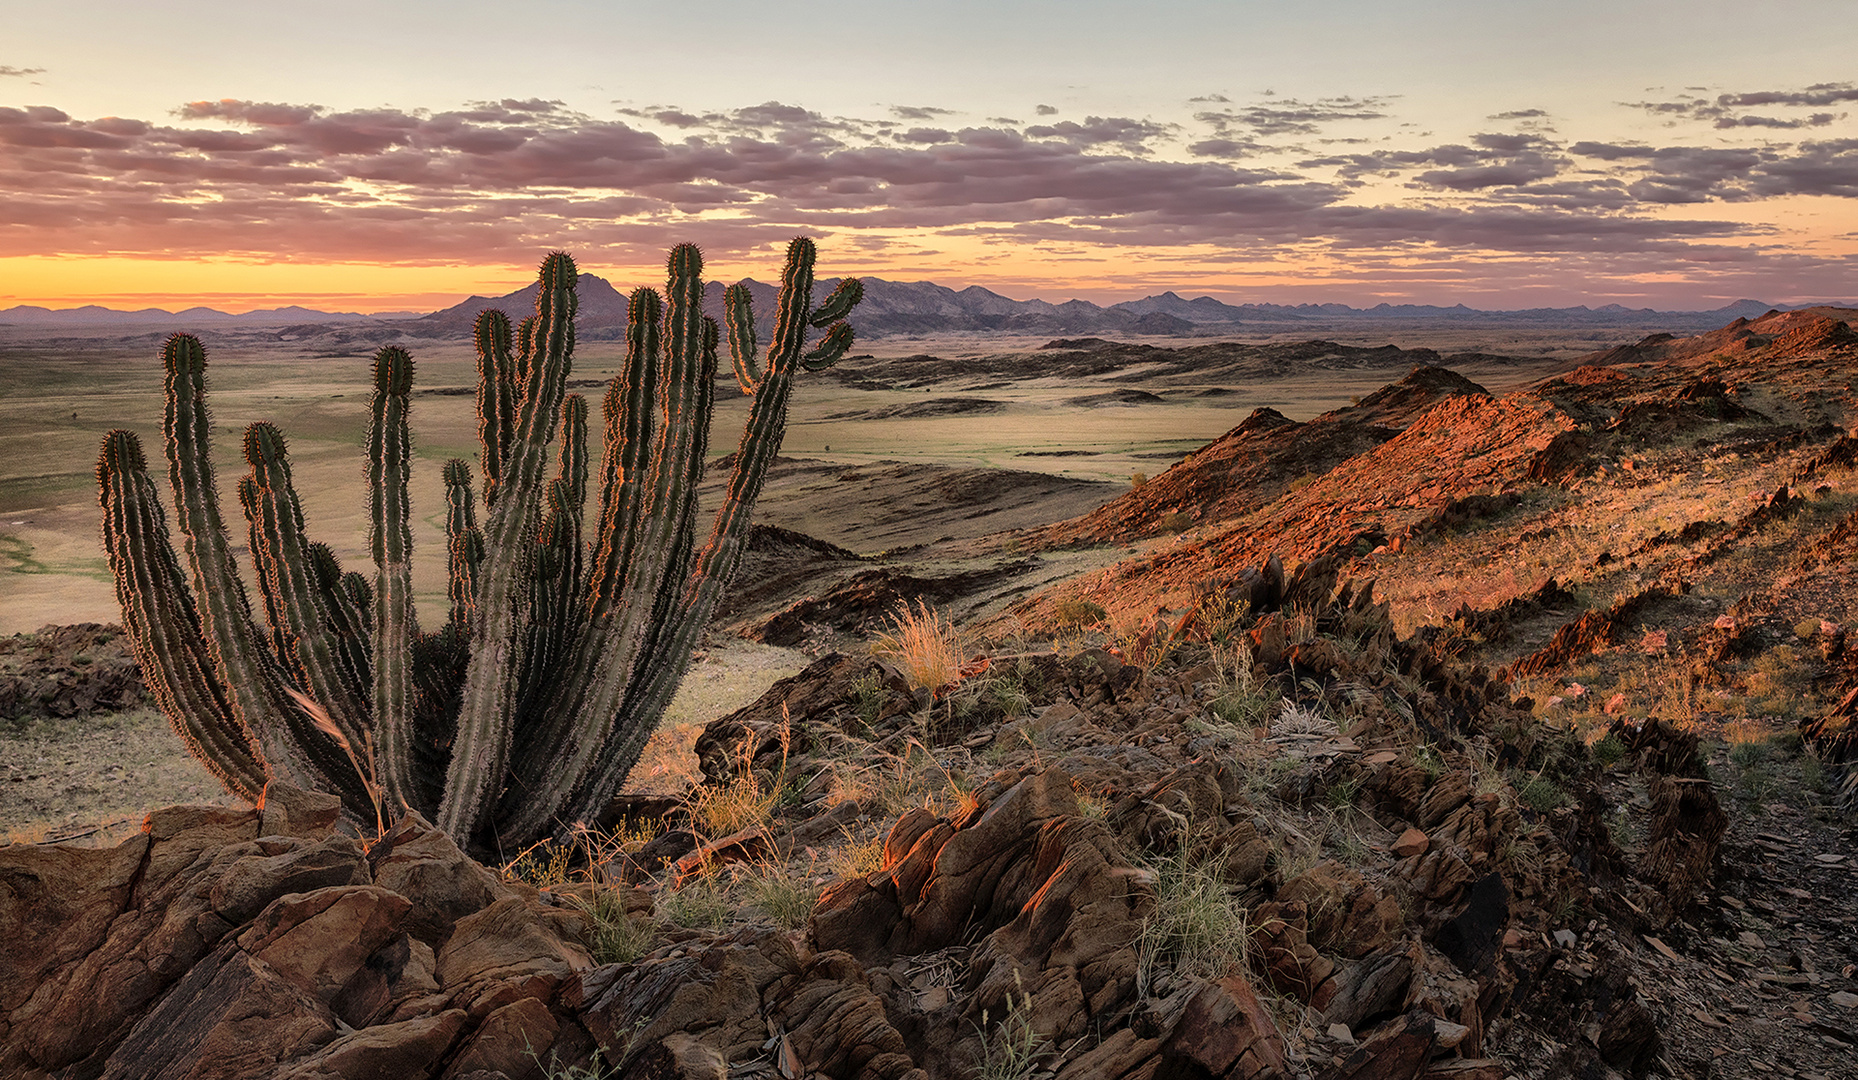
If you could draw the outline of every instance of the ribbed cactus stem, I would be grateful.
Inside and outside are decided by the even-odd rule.
[[[260,750],[232,714],[201,633],[198,615],[168,537],[165,517],[137,437],[131,432],[115,429],[104,436],[96,472],[102,513],[102,536],[123,610],[125,630],[158,706],[193,754],[233,793],[255,801],[267,778]]]
[[[589,626],[598,625],[619,605],[637,534],[637,522],[643,506],[654,433],[654,412],[660,373],[660,321],[664,308],[657,291],[640,287],[629,296],[628,350],[623,371],[610,382],[604,400],[605,438],[601,508],[590,566],[586,616]],[[575,667],[592,662],[592,654],[584,651],[576,656]]]
[[[376,568],[373,626],[372,724],[380,760],[374,767],[392,805],[418,805],[418,784],[413,772],[413,642],[417,634],[411,579],[412,540],[410,498],[411,452],[408,417],[414,369],[412,357],[402,348],[387,345],[376,352],[367,446],[370,499],[370,544]]]
[[[474,325],[474,336],[478,357],[478,383],[477,414],[486,507],[493,506],[508,447],[516,405],[515,366],[512,351],[512,332],[508,318],[502,311],[487,309],[479,312]]]
[[[615,723],[637,660],[651,632],[651,616],[668,570],[677,561],[680,522],[688,532],[687,499],[694,498],[695,482],[689,474],[699,429],[707,428],[708,415],[697,415],[698,385],[704,374],[706,321],[702,313],[702,256],[695,244],[674,247],[668,259],[664,329],[665,373],[660,386],[662,423],[653,453],[648,486],[621,596],[612,615],[587,628],[587,647],[575,653],[592,661],[584,666],[577,663],[557,688],[539,731],[512,763],[513,782],[499,809],[499,818],[518,834],[553,832],[561,804],[589,769]]]
[[[448,598],[450,602],[450,622],[462,632],[468,628],[471,610],[475,603],[477,569],[483,558],[483,540],[477,526],[468,465],[463,459],[451,459],[445,465],[443,475],[447,496]]]
[[[739,384],[744,394],[752,395],[762,378],[756,354],[758,347],[753,316],[751,293],[746,283],[737,283],[726,288],[724,293],[725,319],[728,329],[730,353]]]
[[[754,387],[754,398],[725,501],[677,603],[673,604],[649,655],[642,660],[621,710],[629,722],[621,725],[599,754],[599,765],[578,783],[563,820],[588,820],[600,813],[636,762],[689,664],[690,652],[740,560],[747,541],[749,520],[782,438],[794,373],[803,363],[806,329],[815,313],[809,311],[815,248],[809,239],[797,238],[789,247],[777,309],[777,328],[763,375]],[[841,284],[834,297],[849,295],[853,305],[863,296],[861,286]],[[753,340],[752,313],[744,313],[748,339]],[[836,325],[849,348],[850,327],[841,332]],[[732,346],[738,337],[732,326]]]
[[[322,542],[310,542],[306,553],[312,573],[323,603],[326,621],[345,686],[366,687],[371,683],[371,624],[361,608],[355,602],[343,580],[349,575],[344,572],[332,550]]]
[[[809,318],[809,324],[814,327],[825,327],[843,320],[864,297],[864,289],[861,279],[848,278],[840,281],[837,287]]]
[[[210,417],[205,398],[206,351],[193,335],[174,334],[163,344],[162,357],[166,382],[164,428],[176,514],[192,576],[201,629],[233,717],[246,731],[276,772],[292,783],[308,786],[317,780],[292,732],[303,720],[283,692],[283,674],[254,627],[244,585],[229,545],[210,455]]]
[[[281,629],[289,652],[289,664],[298,686],[331,716],[350,745],[359,746],[369,725],[365,687],[352,683],[353,673],[343,669],[321,588],[310,563],[300,504],[292,484],[284,437],[273,424],[261,422],[250,425],[245,433],[244,448],[259,512],[257,541],[262,545],[252,553],[283,622]]]
[[[548,445],[554,434],[574,343],[576,269],[570,256],[557,252],[546,257],[541,269],[534,320],[527,336],[535,355],[527,367],[518,419],[501,480],[502,491],[485,527],[486,563],[480,578],[473,642],[440,812],[440,826],[458,838],[472,835],[501,788],[509,759],[523,659],[523,630],[527,616],[524,566],[531,524],[543,492]]]

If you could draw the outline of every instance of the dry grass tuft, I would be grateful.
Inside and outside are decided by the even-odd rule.
[[[906,602],[893,617],[893,629],[873,640],[872,649],[875,654],[891,659],[900,666],[909,685],[915,690],[936,691],[960,681],[962,661],[961,641],[957,629],[926,604],[920,601],[913,612]]]
[[[1137,991],[1146,996],[1164,968],[1186,977],[1217,978],[1230,968],[1244,966],[1249,938],[1246,910],[1237,903],[1214,869],[1191,858],[1186,843],[1178,852],[1151,865],[1157,904],[1144,922],[1138,942]]]

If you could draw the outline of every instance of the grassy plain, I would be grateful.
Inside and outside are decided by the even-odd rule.
[[[845,465],[887,461],[1042,472],[1079,480],[1127,481],[1224,433],[1255,407],[1270,406],[1296,419],[1308,418],[1397,379],[1405,370],[1377,369],[1315,372],[1236,388],[1217,399],[1170,393],[1161,403],[1091,408],[1068,403],[1081,394],[1130,384],[1085,380],[1036,379],[976,390],[975,380],[951,379],[921,388],[860,389],[830,375],[805,378],[796,393],[782,455]],[[99,538],[92,469],[102,433],[117,426],[136,430],[159,471],[163,394],[158,355],[162,333],[136,335],[74,334],[50,341],[0,338],[0,634],[27,632],[49,623],[113,622],[120,616]],[[243,427],[259,418],[275,421],[290,440],[293,472],[312,536],[330,544],[348,566],[365,563],[366,497],[361,448],[365,431],[371,346],[331,347],[325,338],[294,341],[245,331],[205,335],[216,442],[214,453],[224,505],[233,508],[232,484],[245,470],[238,450]],[[468,345],[407,341],[418,365],[414,412],[415,587],[423,610],[437,613],[444,596],[442,463],[475,456],[475,359]],[[981,397],[1001,404],[993,413],[862,420],[863,414],[952,395]],[[584,342],[573,375],[594,406],[622,356],[618,342]],[[957,359],[997,354],[1002,346],[964,338],[880,341],[877,356],[925,353]],[[749,402],[726,376],[719,380],[712,455],[733,451]],[[1544,356],[1526,364],[1473,365],[1461,372],[1499,391],[1566,362]],[[806,521],[821,538],[858,547],[857,536],[836,536],[828,514]],[[778,493],[770,493],[764,516],[779,519]],[[938,538],[932,525],[919,540]]]

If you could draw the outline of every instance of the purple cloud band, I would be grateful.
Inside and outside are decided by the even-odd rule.
[[[1543,109],[1516,109],[1490,118],[1523,126],[1428,146],[1316,152],[1296,141],[1347,145],[1362,141],[1319,138],[1328,127],[1388,119],[1392,99],[1348,97],[1238,105],[1214,95],[1198,100],[1195,125],[1122,117],[1056,118],[1056,107],[1040,106],[1037,123],[956,124],[950,109],[897,105],[881,120],[830,117],[779,101],[708,114],[668,105],[620,109],[620,119],[596,118],[551,101],[505,99],[442,112],[388,108],[335,111],[315,105],[226,100],[186,103],[169,123],[109,117],[83,121],[49,106],[0,107],[0,254],[193,253],[432,262],[522,260],[544,245],[648,254],[679,238],[741,251],[802,230],[864,237],[866,250],[880,255],[892,234],[932,232],[1047,245],[1220,246],[1237,257],[1319,249],[1361,261],[1432,253],[1642,255],[1701,264],[1746,259],[1771,231],[1732,220],[1667,218],[1662,207],[1807,195],[1858,197],[1858,139],[1708,146],[1560,140]],[[1818,108],[1858,99],[1851,84],[1820,84],[1798,91],[1753,92],[1634,106],[1736,130],[1760,128],[1740,108]],[[1363,200],[1390,184],[1408,194]]]

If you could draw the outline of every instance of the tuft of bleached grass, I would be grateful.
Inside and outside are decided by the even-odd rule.
[[[956,627],[919,599],[914,611],[906,602],[893,616],[891,630],[878,636],[872,643],[873,653],[891,660],[899,666],[912,689],[933,692],[958,682],[961,676],[962,654],[960,637]]]

